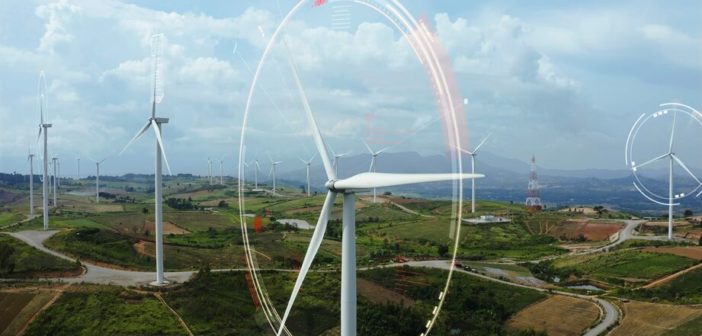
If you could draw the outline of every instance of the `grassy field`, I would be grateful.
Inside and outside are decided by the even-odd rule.
[[[18,222],[24,218],[19,214],[14,212],[7,211],[3,211],[1,212],[0,213],[0,227],[1,227]]]
[[[680,325],[675,327],[673,330],[667,331],[666,335],[671,336],[699,336],[702,329],[702,316],[699,316]]]
[[[532,305],[520,311],[509,319],[506,326],[510,330],[532,330],[545,332],[550,336],[559,336],[580,335],[583,331],[591,326],[598,320],[600,311],[597,305],[591,301],[560,295],[555,295]]]
[[[680,256],[669,254],[650,253],[639,250],[619,250],[612,253],[559,258],[552,262],[552,266],[564,278],[569,274],[581,277],[592,277],[604,281],[616,284],[631,283],[643,283],[691,266],[697,261],[692,259]]]
[[[641,300],[660,302],[666,302],[680,304],[702,304],[702,269],[697,269],[684,274],[670,281],[659,286],[647,289],[625,290],[618,291],[620,295]]]
[[[26,335],[182,335],[187,334],[173,314],[156,298],[147,294],[140,294],[117,287],[105,286],[90,286],[84,285],[66,292],[31,324],[27,330]]]
[[[25,325],[56,293],[49,290],[44,290],[40,291],[0,291],[0,336],[8,336],[17,335]]]
[[[627,336],[631,335],[644,336],[648,336],[671,335],[673,330],[690,323],[699,323],[700,316],[702,316],[702,309],[685,306],[681,306],[662,304],[658,304],[632,301],[632,302],[620,304],[621,308],[624,313],[624,317],[620,324],[610,335],[615,336]],[[696,329],[696,333],[689,334],[685,334],[683,329],[681,329],[679,335],[699,335],[700,329]]]
[[[6,267],[0,269],[0,278],[25,278],[52,275],[60,275],[69,276],[79,274],[82,270],[80,266],[74,263],[40,251],[9,235],[0,234],[0,250],[10,252]]]

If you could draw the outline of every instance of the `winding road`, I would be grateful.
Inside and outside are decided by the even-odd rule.
[[[99,266],[86,262],[81,262],[87,271],[78,277],[49,278],[45,280],[60,281],[66,283],[85,283],[108,284],[127,286],[135,286],[148,285],[155,277],[155,272],[149,272],[121,270]],[[602,316],[598,324],[586,332],[584,336],[597,336],[612,326],[616,324],[619,319],[619,310],[608,301],[592,296],[552,290],[546,288],[524,285],[498,279],[492,277],[458,268],[454,268],[455,271],[502,284],[574,297],[596,302],[601,309]],[[47,231],[26,231],[6,233],[44,252],[69,261],[76,261],[74,258],[47,248],[43,242],[58,232],[58,230],[49,230]],[[449,260],[429,260],[427,261],[411,261],[404,263],[397,263],[373,267],[358,268],[361,270],[366,270],[374,268],[399,267],[404,266],[422,267],[446,270],[452,268]],[[183,271],[181,272],[165,272],[166,277],[169,281],[182,283],[190,279],[196,271]],[[248,271],[243,267],[242,269],[225,269],[212,271]],[[281,271],[294,272],[293,270],[279,270]]]

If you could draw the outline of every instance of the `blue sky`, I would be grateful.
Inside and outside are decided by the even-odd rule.
[[[254,68],[267,38],[294,1],[44,1],[2,0],[0,8],[0,171],[26,171],[27,145],[38,151],[36,136],[38,120],[36,89],[39,70],[45,70],[49,86],[50,152],[64,158],[64,175],[73,174],[75,158],[110,158],[102,170],[109,174],[152,171],[153,138],[149,135],[119,158],[114,156],[149,117],[149,36],[154,32],[165,33],[165,96],[158,113],[172,120],[164,129],[167,154],[174,172],[205,173],[207,157],[232,161],[237,154],[243,107],[251,79],[249,68]],[[624,145],[629,128],[641,113],[653,112],[661,102],[678,101],[702,110],[702,4],[697,1],[615,1],[562,2],[542,1],[404,1],[414,16],[428,18],[448,52],[463,96],[468,99],[466,118],[473,144],[490,132],[494,135],[484,149],[506,157],[527,160],[534,152],[543,166],[568,169],[591,168],[622,169]],[[309,2],[284,32],[313,106],[331,146],[338,151],[363,152],[362,137],[377,145],[402,142],[391,150],[438,154],[445,150],[431,87],[420,64],[414,59],[401,35],[378,15],[358,5],[350,8],[349,28],[341,29],[331,24],[334,2],[315,9]],[[268,156],[297,164],[297,157],[314,153],[285,63],[283,47],[277,47],[264,68],[260,85],[256,90],[247,140],[250,154],[266,161]],[[689,166],[702,167],[702,139],[695,136],[695,124],[685,123],[679,144]],[[652,148],[660,140],[654,131],[642,143]]]

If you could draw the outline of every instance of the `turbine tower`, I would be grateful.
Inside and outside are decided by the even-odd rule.
[[[223,160],[221,159],[219,160],[220,168],[220,185],[224,185],[223,180]]]
[[[33,160],[35,155],[31,153],[31,149],[29,149],[28,152],[28,160],[30,168],[29,181],[29,187],[30,201],[29,205],[30,211],[30,217],[34,217],[34,198],[33,183],[34,175],[33,164]]]
[[[46,90],[45,75],[42,70],[39,77],[38,90],[40,110],[40,119],[38,139],[43,135],[43,179],[42,184],[43,192],[42,190],[43,197],[42,201],[43,219],[43,226],[44,230],[48,230],[49,223],[48,208],[49,179],[48,176],[48,129],[53,125],[49,123],[45,123],[44,118],[44,109],[48,106],[45,94]]]
[[[335,153],[331,147],[329,147],[329,148],[332,153],[334,159],[333,162],[333,166],[335,173],[335,175],[338,175],[338,170],[339,162],[340,158],[341,158],[350,154],[351,153],[350,151],[348,152],[339,154]]]
[[[274,161],[273,159],[269,158],[269,159],[271,163],[271,169],[269,172],[268,176],[271,177],[272,175],[272,192],[275,193],[276,191],[276,177],[277,165],[283,162],[281,161]]]
[[[212,161],[209,157],[208,159],[208,180],[210,185],[214,184],[213,183],[212,166]]]
[[[311,192],[310,173],[310,169],[311,163],[315,156],[313,155],[309,160],[305,161],[304,159],[300,158],[299,159],[302,163],[306,165],[306,178],[307,186],[306,190],[308,198],[310,195],[311,197]]]
[[[255,159],[254,176],[255,183],[254,188],[255,191],[258,190],[258,173],[260,169],[260,165],[258,159]]]
[[[80,180],[80,158],[75,159],[77,160],[77,180]]]
[[[543,207],[540,197],[538,178],[536,171],[535,156],[532,156],[531,163],[531,171],[529,177],[528,189],[527,194],[527,198],[525,203],[526,207],[534,211],[540,211]]]
[[[464,149],[459,149],[464,153],[468,154],[471,159],[471,173],[475,173],[475,158],[480,148],[487,140],[491,136],[489,134],[471,151]],[[471,214],[476,212],[475,200],[476,202],[475,191],[475,178],[471,182]]]
[[[100,186],[99,182],[100,172],[100,167],[101,163],[105,161],[108,158],[103,158],[101,161],[91,160],[94,161],[96,165],[96,203],[99,203],[100,197],[99,199]]]
[[[448,173],[444,174],[394,174],[369,172],[361,173],[345,179],[337,179],[336,172],[330,161],[322,135],[315,120],[292,59],[288,57],[289,64],[310,126],[316,147],[321,158],[328,180],[325,185],[328,190],[320,215],[283,317],[277,333],[278,336],[283,332],[289,314],[314,258],[318,251],[323,239],[333,204],[337,194],[343,194],[342,235],[341,304],[341,325],[340,330],[341,336],[355,336],[357,331],[356,324],[356,308],[357,304],[356,287],[355,204],[355,193],[359,191],[377,188],[420,183],[424,183],[476,178],[484,175]]]
[[[162,101],[164,94],[161,71],[162,42],[163,38],[163,34],[157,34],[152,36],[151,43],[151,50],[153,74],[152,83],[151,116],[147,121],[146,125],[134,136],[124,148],[122,152],[145,133],[149,128],[153,129],[156,140],[155,149],[155,177],[154,181],[155,193],[155,234],[156,256],[156,280],[150,284],[158,286],[168,284],[164,276],[163,263],[163,225],[162,221],[163,217],[162,210],[162,160],[163,160],[170,175],[171,171],[165,154],[161,130],[161,125],[168,122],[168,118],[156,117],[156,105]]]
[[[369,172],[376,172],[376,163],[378,155],[387,150],[391,147],[389,146],[381,149],[377,151],[373,151],[372,149],[364,139],[363,142],[365,146],[368,150],[371,156],[371,161],[369,169]],[[376,197],[377,189],[373,187],[373,203],[376,203]]]

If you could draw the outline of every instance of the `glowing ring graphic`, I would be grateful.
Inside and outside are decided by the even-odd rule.
[[[451,70],[447,62],[443,62],[434,45],[436,43],[423,22],[418,22],[398,0],[375,1],[371,0],[338,0],[330,2],[348,2],[365,6],[375,11],[384,17],[403,34],[420,62],[425,68],[437,96],[439,111],[442,115],[451,159],[453,172],[463,173],[460,149],[465,141],[463,121],[457,114],[462,113],[461,101],[452,96],[455,86],[451,81]],[[255,264],[255,256],[248,237],[245,209],[244,183],[239,183],[238,189],[239,197],[240,222],[248,271],[254,285],[256,293],[268,323],[273,331],[277,331],[281,318],[268,296]],[[273,45],[288,22],[309,0],[301,0],[285,15],[271,36],[263,52],[254,72],[245,107],[240,139],[238,167],[238,180],[244,181],[245,144],[246,128],[254,94],[260,73]],[[452,207],[451,233],[454,239],[453,251],[446,282],[438,298],[438,302],[433,310],[432,315],[425,325],[426,330],[421,334],[428,335],[434,325],[443,305],[455,268],[455,262],[460,240],[463,203],[463,181],[459,179],[453,183],[454,200]],[[286,327],[283,331],[288,335],[293,335]]]
[[[644,113],[638,118],[632,127],[627,138],[625,150],[625,164],[631,169],[635,180],[633,183],[635,188],[646,198],[651,201],[660,205],[667,206],[672,205],[676,206],[680,204],[671,201],[668,196],[660,195],[647,188],[638,175],[635,162],[633,158],[633,150],[637,135],[642,126],[651,120],[667,114],[670,112],[677,113],[681,113],[687,115],[695,121],[702,127],[702,113],[689,106],[678,103],[665,103],[660,105],[662,109],[649,114]],[[679,200],[695,193],[702,188],[702,184],[700,184],[688,192],[675,195],[674,199]],[[696,196],[702,195],[701,190]]]

